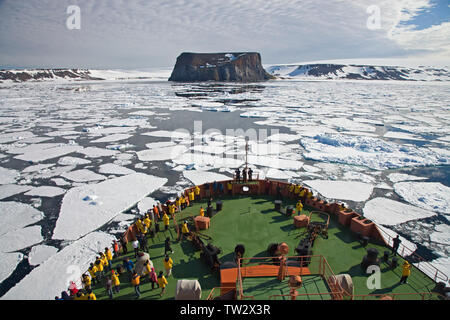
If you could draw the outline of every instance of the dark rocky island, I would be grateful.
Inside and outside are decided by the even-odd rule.
[[[262,66],[260,53],[255,52],[221,53],[185,53],[178,56],[175,66],[168,81],[191,82],[203,81],[246,82],[254,82],[267,80],[275,78],[275,77],[266,72]]]

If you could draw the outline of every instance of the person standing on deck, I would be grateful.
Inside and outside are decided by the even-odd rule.
[[[114,239],[113,244],[114,256],[116,259],[119,255],[119,245],[116,239],[115,241]]]
[[[105,285],[107,293],[110,299],[113,299],[113,284],[112,277],[108,277],[106,281],[106,283]]]
[[[91,289],[87,291],[87,300],[97,300],[95,295]]]
[[[182,228],[181,239],[179,240],[182,240],[183,236],[188,236],[190,232],[187,224],[187,221],[183,221],[185,222],[182,224]]]
[[[110,249],[106,247],[105,250],[105,255],[107,259],[108,265],[108,269],[111,270],[112,270],[112,261],[113,257],[112,253]]]
[[[167,286],[168,282],[164,276],[163,273],[163,271],[160,271],[160,272],[157,279],[158,285],[161,289],[162,288],[160,295],[162,297],[163,293],[164,295],[166,284]]]
[[[151,271],[149,275],[150,281],[152,285],[152,290],[154,289],[154,285],[158,283],[157,280],[157,275],[154,268],[152,266]]]
[[[171,247],[170,238],[168,237],[166,237],[165,242],[165,250],[164,254],[167,255],[167,252],[171,252],[173,254],[174,252],[172,248]]]
[[[163,262],[166,272],[166,277],[168,277],[170,276],[172,272],[173,261],[167,254]]]
[[[216,196],[218,191],[218,186],[217,181],[214,181],[213,184],[212,188],[213,190],[213,195]]]
[[[248,179],[251,183],[253,179],[253,171],[250,167],[248,170]]]
[[[224,183],[219,183],[218,187],[219,185],[219,191],[220,195],[223,195],[224,193]]]
[[[122,250],[123,255],[127,255],[128,252],[127,247],[127,242],[124,236],[123,235],[120,239]]]
[[[230,181],[227,183],[228,195],[232,195],[232,184]]]
[[[97,281],[96,274],[98,270],[96,266],[95,267],[94,263],[90,263],[90,267],[89,267],[88,271],[92,279],[92,285],[97,285],[95,284],[99,281]]]
[[[407,284],[407,279],[410,275],[412,266],[409,262],[405,260],[402,267],[402,276],[400,280],[399,284]]]
[[[302,200],[299,200],[296,205],[296,209],[298,213],[298,215],[300,215],[302,211],[303,207],[303,205],[301,201]]]
[[[165,229],[166,230],[168,230],[170,222],[170,220],[169,216],[165,213],[164,212],[163,219],[162,217],[164,223]],[[174,207],[172,207],[173,209],[174,211]]]
[[[111,277],[113,284],[114,291],[117,293],[119,293],[120,289],[120,282],[118,274],[113,270],[112,269],[112,273]]]
[[[89,275],[85,274],[83,274],[82,282],[85,290],[91,289],[91,282],[92,284],[91,277]]]
[[[139,250],[139,242],[137,239],[133,241],[132,244],[134,251],[135,255],[135,259],[137,257]]]
[[[240,171],[238,167],[235,171],[235,180],[238,182],[240,182]]]
[[[276,198],[282,200],[282,196],[280,184],[278,183],[277,182],[276,193]]]
[[[132,281],[131,281],[134,287],[134,288],[136,295],[136,299],[139,299],[141,294],[140,289],[140,277],[135,271],[132,276]]]
[[[248,182],[247,181],[247,170],[248,169],[244,168],[242,170],[242,178],[244,183]]]
[[[128,258],[127,258],[123,260],[123,265],[126,270],[127,270],[129,278],[130,283],[132,278],[134,267],[134,263]]]
[[[194,189],[195,197],[196,199],[200,198],[200,189],[198,185],[196,185]]]
[[[195,195],[193,190],[191,190],[191,192],[190,190],[188,194],[189,196],[189,201],[191,206],[195,199]]]
[[[204,215],[204,210],[202,206],[201,206],[199,215],[203,217]]]
[[[100,257],[97,257],[97,260],[95,262],[95,267],[97,268],[97,272],[98,278],[99,280],[103,279],[103,273],[104,273],[103,269],[104,269],[102,261]]]
[[[392,254],[396,255],[394,254],[396,254],[398,249],[401,242],[400,237],[399,239],[399,235],[398,235],[393,239]]]

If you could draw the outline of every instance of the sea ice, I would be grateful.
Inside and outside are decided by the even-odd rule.
[[[129,138],[133,136],[129,134],[113,134],[95,140],[89,141],[92,143],[102,143],[119,141],[128,139]]]
[[[107,163],[108,164],[104,164],[99,167],[99,173],[105,174],[124,175],[135,173],[135,171],[131,169],[121,166],[115,164]]]
[[[35,223],[39,221],[43,218],[43,213],[40,211],[27,204],[17,202],[13,202],[1,201],[0,204],[1,219],[0,228],[0,235],[20,229],[31,224]]]
[[[60,213],[53,234],[53,239],[63,239],[74,240],[100,227],[120,213],[128,209],[152,192],[159,188],[167,182],[167,178],[161,178],[141,173],[132,174],[104,181],[97,184],[84,185],[70,189],[65,195],[62,201]]]
[[[58,157],[71,153],[78,152],[82,149],[84,149],[80,146],[74,145],[67,145],[61,144],[61,145],[54,147],[27,152],[23,154],[13,157],[16,159],[33,162],[39,162]]]
[[[7,198],[16,194],[23,193],[33,188],[31,186],[19,185],[12,184],[8,184],[6,185],[0,185],[0,200],[3,199]]]
[[[187,147],[180,145],[175,145],[177,146],[172,146],[154,149],[144,150],[135,153],[140,161],[160,161],[174,159],[184,153],[187,149]]]
[[[448,214],[450,213],[450,188],[438,182],[400,182],[393,185],[396,193],[406,201],[414,205],[425,209]]]
[[[366,218],[370,219],[379,224],[386,225],[395,225],[409,221],[435,216],[436,213],[419,208],[390,199],[379,197],[366,202],[363,211]]]
[[[63,194],[67,191],[66,190],[58,187],[50,186],[40,186],[32,189],[24,194],[24,195],[28,196],[49,197],[55,197]]]
[[[63,157],[58,160],[58,164],[61,165],[65,166],[70,165],[82,165],[91,163],[91,161],[86,159],[74,157],[66,156],[67,157]]]
[[[7,169],[2,167],[0,167],[0,185],[5,184],[11,184],[15,183],[16,179],[20,176],[18,171],[16,170]]]
[[[14,230],[0,236],[0,252],[12,252],[23,249],[30,246],[41,242],[43,239],[41,232],[41,226],[33,226],[20,229]]]
[[[93,232],[81,239],[67,246],[34,269],[17,284],[6,293],[1,299],[6,300],[54,300],[55,295],[59,295],[60,292],[68,289],[70,281],[75,281],[80,288],[80,278],[83,273],[87,271],[90,262],[94,260],[99,251],[103,251],[105,247],[109,247],[115,238],[114,236],[101,232]]]
[[[90,158],[107,157],[113,156],[117,154],[118,152],[119,151],[93,147],[89,147],[78,151],[78,153],[81,153],[85,155]]]
[[[435,232],[433,232],[430,236],[430,240],[433,242],[441,243],[443,244],[450,245],[450,226],[446,224],[442,224],[435,226]]]
[[[373,185],[366,183],[354,181],[342,181],[320,180],[307,180],[303,182],[318,192],[324,197],[331,199],[347,200],[358,201],[356,202],[364,201],[368,199],[372,193],[373,189]]]
[[[58,250],[56,247],[44,245],[39,245],[32,247],[32,248],[28,256],[28,260],[30,265],[35,266],[39,265],[46,261],[47,260],[52,256],[58,252]]]
[[[335,162],[365,166],[378,170],[405,167],[431,165],[441,165],[450,163],[450,159],[426,148],[420,148],[413,146],[401,145],[391,142],[387,142],[377,138],[357,136],[348,136],[340,134],[324,134],[309,138],[302,138],[301,143],[307,152],[303,154],[304,158],[320,161]]]
[[[10,276],[17,266],[23,259],[23,254],[18,252],[8,253],[6,253],[0,252],[0,283],[1,283]]]
[[[388,179],[394,183],[402,181],[413,180],[425,180],[429,178],[424,177],[419,177],[406,174],[398,173],[392,173],[388,175],[387,174]]]
[[[104,180],[107,178],[106,177],[93,172],[87,169],[81,169],[79,170],[73,171],[61,174],[62,177],[71,181],[78,182],[86,182],[93,181]]]
[[[225,175],[213,172],[204,171],[198,170],[185,170],[187,171],[183,171],[183,176],[190,181],[195,185],[200,185],[209,182],[228,180],[230,179],[230,177]]]

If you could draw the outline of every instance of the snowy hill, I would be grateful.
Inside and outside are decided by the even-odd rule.
[[[82,69],[16,69],[14,70],[0,70],[0,82],[6,81],[13,82],[38,81],[69,81],[92,80],[137,80],[141,79],[150,80],[161,80],[166,81],[170,74],[170,70],[166,70],[162,69],[146,71],[124,70],[104,70]]]
[[[364,65],[342,64],[327,64],[304,64],[282,65],[272,65],[266,68],[269,73],[279,78],[298,79],[341,79],[364,80],[399,80],[422,81],[450,81],[450,71],[444,68],[422,67],[418,67],[380,66]]]

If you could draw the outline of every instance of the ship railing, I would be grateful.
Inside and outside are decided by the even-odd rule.
[[[338,282],[336,277],[325,258],[321,255],[312,255],[308,256],[286,256],[285,276],[297,275],[302,276],[306,276],[319,275],[327,285],[329,291],[325,294],[331,299],[338,300],[342,300],[343,296],[349,295],[342,288]],[[237,294],[239,299],[252,299],[255,297],[244,294],[243,282],[243,278],[250,277],[256,277],[261,276],[260,271],[246,268],[250,266],[264,265],[269,266],[275,266],[279,267],[279,263],[276,262],[277,258],[275,255],[271,257],[260,257],[240,258],[238,262]],[[277,276],[277,272],[275,268],[275,273],[269,275],[265,274],[264,276]]]
[[[307,298],[311,296],[315,297],[320,296],[321,299],[322,297],[323,296],[327,298],[321,300],[333,300],[333,297],[331,293],[330,292],[322,293],[303,293],[301,294],[297,292],[298,293],[294,296],[293,296],[290,294],[276,295],[272,295],[268,297],[268,300],[276,300],[283,297],[286,298],[288,298],[292,300],[302,300],[303,297]]]
[[[219,287],[213,287],[210,292],[206,300],[213,300],[218,297],[222,296],[222,290],[234,291],[237,289],[234,287],[230,287],[223,286]]]
[[[415,267],[420,270],[429,277],[436,283],[441,281],[447,284],[449,283],[449,279],[447,275],[443,272],[434,266],[419,255],[412,249],[403,244],[400,244],[397,250],[397,254],[404,258],[409,257],[412,262],[415,263]],[[393,237],[391,236],[385,231],[380,228],[377,228],[382,235],[385,240],[385,242],[388,246],[392,247],[393,243]]]
[[[427,296],[429,300],[430,299],[432,298],[433,294],[429,292],[422,292],[418,293],[400,293],[378,294],[356,295],[352,295],[352,300],[396,300],[394,299],[401,300],[411,300],[411,298],[416,297],[420,297],[420,300],[425,300]]]

